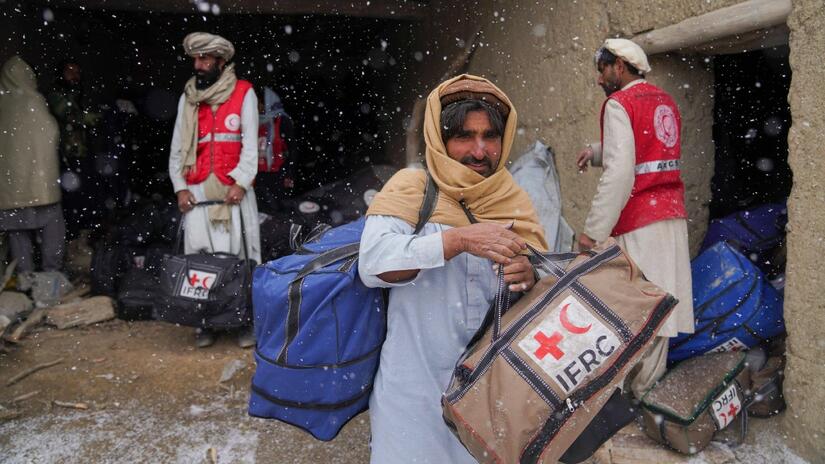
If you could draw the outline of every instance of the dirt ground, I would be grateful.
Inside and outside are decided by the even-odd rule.
[[[253,372],[252,351],[238,348],[233,338],[223,337],[211,348],[194,349],[191,329],[155,322],[125,322],[116,320],[84,328],[63,330],[41,327],[6,354],[0,354],[0,406],[21,411],[21,417],[0,423],[0,463],[87,462],[167,462],[192,463],[207,462],[208,448],[216,448],[219,462],[315,463],[351,463],[368,462],[369,425],[366,413],[354,418],[332,442],[319,442],[299,429],[278,422],[249,417],[246,411],[249,384]],[[63,362],[30,375],[12,386],[6,386],[7,379],[32,366],[62,358]],[[246,366],[220,387],[219,380],[226,364],[242,359]],[[88,410],[77,410],[53,405],[54,401],[88,404]],[[40,393],[13,404],[12,399],[34,391]]]
[[[253,370],[252,351],[237,348],[234,338],[222,337],[212,348],[194,349],[192,330],[158,322],[127,322],[115,320],[88,327],[62,330],[42,326],[0,357],[0,408],[0,415],[16,409],[21,416],[0,422],[0,463],[116,463],[128,462],[209,463],[208,450],[214,447],[219,463],[365,463],[369,461],[369,425],[367,413],[355,417],[332,442],[320,442],[301,430],[279,422],[249,417],[246,412],[249,385]],[[746,464],[805,463],[791,452],[775,432],[775,420],[754,421],[745,445],[733,448],[717,443],[693,457],[680,456],[657,445],[632,423],[588,461],[592,464],[686,463],[699,464]],[[36,365],[62,358],[62,363],[39,371],[8,387],[8,379]],[[246,364],[230,380],[220,385],[219,381],[226,366],[239,360]],[[87,404],[88,409],[80,410],[56,406],[53,401]],[[37,393],[19,402],[14,399],[33,392]]]

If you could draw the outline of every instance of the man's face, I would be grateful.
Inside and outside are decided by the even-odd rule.
[[[219,77],[225,62],[224,58],[220,58],[210,55],[200,55],[193,57],[196,76],[196,88],[203,89],[207,88],[216,82]]]
[[[64,66],[63,73],[63,79],[71,85],[77,85],[80,83],[81,75],[81,71],[79,65],[75,63],[69,63]]]
[[[483,176],[488,177],[494,173],[500,160],[502,145],[502,137],[494,131],[486,111],[472,111],[467,114],[461,131],[446,142],[447,155]]]
[[[599,63],[597,71],[598,75],[597,82],[603,89],[605,93],[608,97],[615,92],[621,89],[621,79],[620,81],[618,66],[619,62],[617,59],[616,63],[612,64]]]

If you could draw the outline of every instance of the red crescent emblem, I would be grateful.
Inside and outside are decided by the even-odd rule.
[[[209,288],[208,281],[211,277],[206,277],[202,280],[202,284],[203,288]]]
[[[559,316],[561,324],[565,329],[571,333],[576,334],[583,334],[587,332],[592,328],[592,323],[586,327],[581,327],[573,325],[569,320],[567,315],[567,311],[569,307],[570,303],[569,304],[564,305],[561,311]]]

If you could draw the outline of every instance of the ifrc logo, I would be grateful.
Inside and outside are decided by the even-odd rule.
[[[518,343],[519,348],[559,385],[565,393],[570,393],[585,379],[592,375],[603,362],[613,353],[620,344],[618,338],[607,326],[594,316],[574,296],[568,296]]]
[[[189,269],[187,278],[183,280],[179,293],[181,296],[195,299],[206,300],[209,296],[209,292],[218,274],[204,271]]]
[[[720,430],[728,426],[734,419],[741,410],[741,404],[735,383],[731,383],[721,394],[714,399],[712,406],[713,416]]]

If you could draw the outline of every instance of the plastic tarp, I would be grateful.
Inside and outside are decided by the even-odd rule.
[[[527,192],[533,203],[545,232],[550,251],[557,252],[567,252],[572,250],[574,239],[574,231],[562,215],[561,195],[559,179],[555,166],[555,155],[549,147],[537,141],[530,150],[525,153],[512,164],[510,171],[517,183]]]

